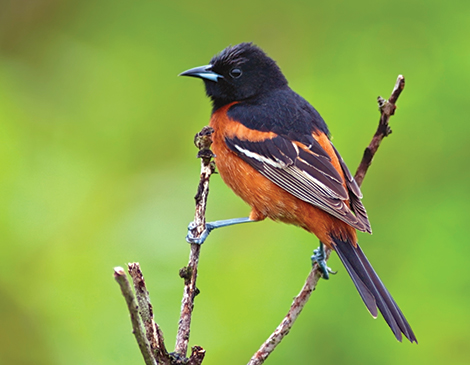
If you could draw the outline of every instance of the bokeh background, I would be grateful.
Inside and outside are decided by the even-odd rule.
[[[466,1],[268,1],[124,1],[0,0],[0,364],[143,364],[133,336],[125,304],[112,275],[113,267],[135,261],[141,262],[159,322],[171,350],[174,343],[183,287],[177,271],[188,262],[189,248],[184,240],[187,224],[192,218],[199,167],[192,138],[208,122],[211,110],[200,80],[176,77],[181,71],[207,63],[213,55],[228,45],[252,40],[278,61],[292,88],[312,102],[328,123],[337,147],[353,172],[378,123],[376,96],[388,97],[398,74],[405,74],[406,86],[392,121],[393,134],[384,141],[362,186],[374,232],[373,236],[360,234],[360,243],[416,331],[420,345],[398,344],[382,318],[373,321],[336,256],[329,263],[340,272],[328,282],[321,282],[290,334],[265,363],[274,364],[470,364],[469,185],[470,134],[468,89],[470,82],[470,2]],[[215,231],[203,246],[200,266],[199,289],[190,342],[207,348],[205,364],[244,364],[278,324],[308,275],[311,253],[318,241],[298,228],[267,222]],[[249,210],[215,175],[211,183],[208,220],[245,216]]]

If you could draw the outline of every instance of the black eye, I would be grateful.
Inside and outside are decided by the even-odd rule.
[[[232,78],[238,78],[242,75],[242,71],[240,69],[236,68],[235,68],[233,69],[229,72],[229,73]]]

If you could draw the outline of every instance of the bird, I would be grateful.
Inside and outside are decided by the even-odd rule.
[[[204,81],[206,93],[212,104],[210,125],[213,129],[212,144],[217,170],[226,185],[252,208],[248,217],[208,222],[201,237],[196,237],[191,233],[194,223],[190,223],[186,240],[191,243],[202,244],[213,229],[236,224],[261,221],[267,218],[300,227],[313,234],[320,240],[320,247],[313,252],[312,263],[318,264],[324,278],[328,280],[331,270],[326,266],[325,247],[335,251],[345,267],[369,312],[376,319],[379,310],[398,341],[402,341],[402,334],[412,343],[418,341],[407,320],[359,246],[356,231],[372,233],[368,216],[363,204],[361,191],[341,156],[332,143],[329,129],[317,110],[307,101],[289,87],[288,82],[277,63],[251,41],[227,47],[212,58],[209,64],[184,71],[179,75],[199,78]]]

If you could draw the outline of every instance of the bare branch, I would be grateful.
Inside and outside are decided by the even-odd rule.
[[[272,352],[275,348],[289,332],[298,316],[307,302],[312,292],[315,288],[322,274],[318,268],[317,264],[314,264],[301,291],[294,300],[287,315],[276,329],[255,354],[247,365],[258,365],[263,364],[265,360]],[[388,123],[391,115],[395,112],[396,106],[395,104],[405,84],[403,75],[399,75],[391,96],[388,101],[380,97],[378,99],[381,115],[378,128],[371,142],[364,152],[364,155],[355,175],[356,182],[361,185],[374,156],[377,151],[382,139],[390,134],[391,130]],[[325,248],[325,252],[326,256],[325,261],[329,258],[331,251],[330,249]]]
[[[182,302],[180,319],[179,323],[175,348],[175,353],[185,358],[187,352],[192,314],[194,306],[194,298],[199,292],[196,286],[197,272],[201,245],[192,243],[191,246],[190,256],[188,266],[180,270],[180,276],[184,279],[185,283],[184,292]],[[192,231],[194,237],[198,239],[205,230],[205,216],[206,206],[209,189],[209,182],[211,174],[214,172],[214,166],[211,161],[214,153],[209,149],[212,143],[211,136],[214,130],[210,127],[204,127],[195,137],[195,144],[199,149],[198,158],[201,158],[201,169],[200,180],[197,193],[195,197],[196,203],[194,223],[194,227]]]
[[[157,365],[157,364],[153,357],[150,345],[145,335],[143,324],[139,312],[139,307],[125,272],[122,267],[116,267],[114,270],[114,277],[120,286],[123,295],[126,301],[130,315],[134,334],[146,365]]]
[[[132,263],[128,265],[129,273],[133,280],[135,295],[122,268],[115,268],[115,279],[120,285],[128,306],[135,335],[142,354],[147,365],[175,365],[179,364],[200,365],[204,359],[205,351],[202,347],[196,346],[192,348],[191,356],[186,359],[192,313],[194,305],[194,299],[198,292],[196,285],[197,271],[200,249],[200,245],[192,243],[188,266],[180,270],[180,275],[184,280],[184,291],[176,343],[175,352],[170,354],[167,352],[164,342],[163,333],[153,318],[153,309],[139,263]],[[201,173],[196,198],[196,208],[193,232],[193,236],[198,239],[205,230],[205,214],[209,185],[209,179],[214,170],[212,159],[213,155],[210,149],[212,142],[211,137],[213,130],[209,127],[205,127],[195,137],[195,144],[199,149],[198,158],[201,158]]]
[[[158,364],[167,365],[171,364],[169,356],[164,343],[163,333],[157,323],[155,323],[153,315],[153,308],[150,300],[149,293],[146,287],[144,279],[139,263],[128,263],[128,269],[129,273],[132,278],[139,308],[139,312],[145,328],[147,339]]]
[[[379,96],[378,99],[379,108],[381,115],[378,127],[369,145],[365,150],[362,159],[355,175],[355,179],[359,186],[361,185],[374,156],[378,149],[382,140],[392,132],[389,126],[389,120],[392,115],[394,115],[396,108],[395,104],[405,85],[405,80],[403,76],[399,75],[391,95],[388,101]]]
[[[312,268],[300,293],[295,297],[293,302],[289,311],[282,321],[276,329],[253,356],[248,364],[249,365],[258,365],[263,364],[266,359],[272,352],[275,348],[289,332],[304,307],[322,275],[316,263]],[[328,260],[331,250],[325,249],[326,256],[324,260]]]

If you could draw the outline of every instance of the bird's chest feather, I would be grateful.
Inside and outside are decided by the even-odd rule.
[[[289,194],[268,179],[261,175],[258,171],[242,160],[232,151],[227,146],[225,140],[226,137],[232,138],[236,136],[253,141],[258,141],[275,137],[275,134],[271,132],[262,132],[249,129],[243,125],[227,117],[226,111],[230,105],[220,109],[213,113],[210,124],[214,129],[212,150],[216,156],[215,160],[218,171],[225,183],[240,197],[259,213],[258,219],[262,219],[266,217],[277,220],[282,220],[291,223],[297,223],[293,221],[295,213],[298,209],[299,200]]]

